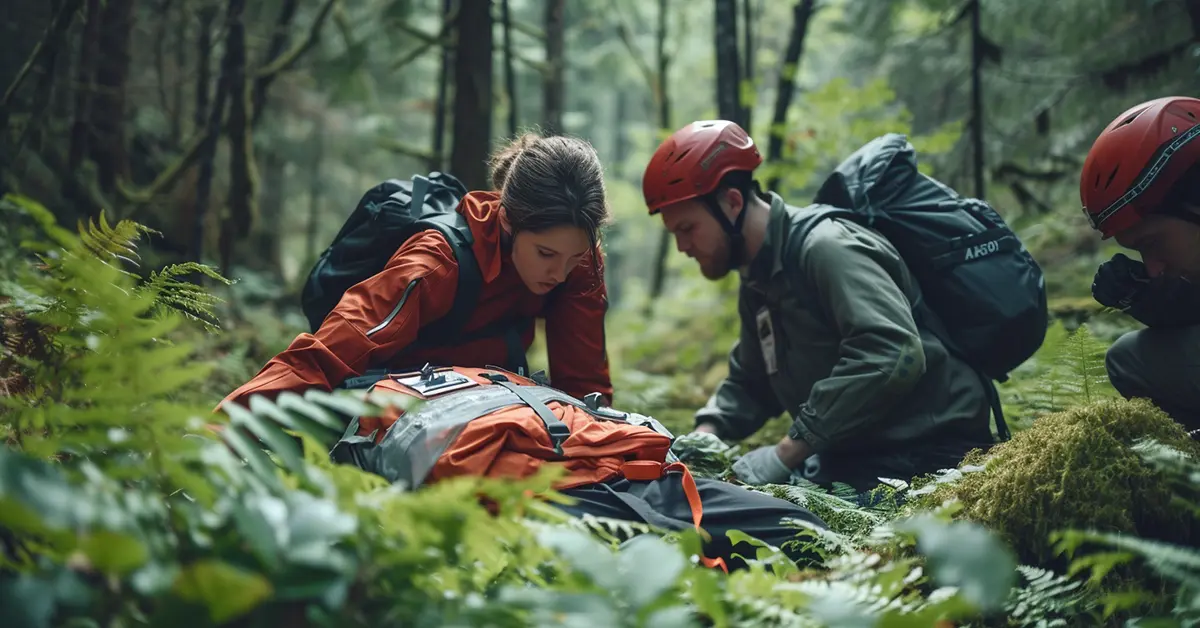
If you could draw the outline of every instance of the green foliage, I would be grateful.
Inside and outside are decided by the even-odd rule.
[[[1157,619],[1165,625],[1196,625],[1200,620],[1200,551],[1196,542],[1170,543],[1157,533],[1154,538],[1142,538],[1105,531],[1098,527],[1065,530],[1054,534],[1056,551],[1072,557],[1084,545],[1093,544],[1108,547],[1111,551],[1088,553],[1073,559],[1070,573],[1089,571],[1091,581],[1102,580],[1110,570],[1128,563],[1143,565],[1157,575],[1178,586],[1170,616]],[[1180,504],[1199,516],[1196,497],[1200,490],[1200,462],[1195,455],[1151,438],[1143,438],[1134,443],[1133,449],[1146,463],[1166,475],[1168,480],[1178,487]],[[1114,611],[1137,607],[1138,603],[1153,602],[1158,594],[1139,586],[1104,596],[1106,616]]]
[[[1093,334],[1090,325],[1084,324],[1069,332],[1061,320],[1054,320],[1047,332],[1044,343],[1034,355],[1014,371],[1010,380],[998,386],[1001,394],[1006,420],[1019,425],[1027,425],[1043,414],[1061,411],[1071,406],[1120,397],[1108,379],[1105,367],[1105,355],[1108,345]]]
[[[803,198],[811,196],[823,177],[844,158],[866,142],[885,133],[912,134],[910,140],[921,155],[932,157],[947,151],[957,142],[962,130],[962,124],[958,122],[947,123],[927,133],[917,134],[912,133],[912,113],[896,99],[896,95],[886,79],[872,79],[857,87],[847,78],[834,78],[810,93],[789,112],[789,122],[770,128],[771,133],[782,134],[791,150],[786,151],[782,161],[764,164],[759,170],[762,181],[778,175],[782,180],[782,188],[775,190],[795,204],[804,204]],[[922,161],[921,172],[932,173],[930,164]]]
[[[10,440],[0,452],[0,608],[7,626],[91,625],[502,626],[866,626],[999,625],[1098,625],[1097,604],[1107,603],[1117,618],[1159,591],[1135,591],[1122,598],[1099,600],[1080,577],[1084,568],[1106,568],[1137,556],[1182,587],[1170,588],[1181,622],[1194,614],[1194,556],[1107,533],[1068,533],[1055,540],[1087,562],[1066,574],[1019,561],[1023,538],[1010,548],[977,502],[940,494],[925,508],[895,498],[920,493],[899,480],[874,492],[875,506],[862,506],[844,490],[827,492],[812,486],[767,486],[759,489],[806,505],[832,524],[824,532],[798,526],[794,540],[822,560],[816,568],[793,565],[782,552],[733,531],[730,536],[756,546],[746,569],[727,575],[697,565],[700,537],[693,531],[665,533],[640,523],[567,516],[554,507],[553,471],[523,480],[461,477],[411,491],[328,458],[349,417],[373,414],[401,402],[384,396],[341,393],[284,394],[272,401],[257,397],[216,415],[186,402],[209,374],[176,338],[190,319],[171,308],[155,309],[164,286],[143,282],[112,264],[110,245],[83,247],[70,238],[39,248],[41,261],[9,282],[31,296],[8,300],[7,317],[19,313],[45,327],[54,350],[46,359],[25,359],[30,385],[4,397]],[[1061,471],[1064,459],[1043,434],[1070,431],[1069,415],[1130,446],[1144,466],[1121,467],[1120,478],[1141,494],[1165,496],[1170,486],[1195,503],[1195,446],[1144,404],[1100,403],[1041,419],[1028,431]],[[933,485],[939,492],[1040,462],[1031,457],[1008,461],[1019,442],[993,452],[982,469]],[[716,446],[698,451],[693,465],[720,475],[732,453]],[[1087,553],[1080,540],[1118,542],[1116,553]],[[1167,512],[1143,500],[1129,512]],[[1144,434],[1173,449],[1134,440]],[[1174,479],[1150,487],[1149,478],[1167,475]],[[1173,504],[1180,520],[1194,511]],[[1059,524],[1070,518],[1046,511]]]
[[[1064,528],[1089,528],[1143,535],[1185,543],[1200,541],[1200,527],[1193,513],[1179,505],[1164,473],[1144,463],[1133,447],[1139,438],[1154,438],[1177,447],[1193,456],[1200,454],[1200,444],[1191,440],[1180,425],[1145,401],[1104,400],[1041,417],[1028,428],[983,455],[967,457],[972,470],[951,481],[938,482],[917,501],[932,505],[953,498],[965,504],[961,516],[987,525],[1015,548],[1023,562],[1039,565],[1054,565],[1051,533]]]

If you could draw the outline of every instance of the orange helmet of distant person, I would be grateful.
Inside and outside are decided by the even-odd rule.
[[[1170,191],[1200,159],[1200,99],[1185,97],[1165,97],[1144,102],[1130,108],[1107,125],[1094,142],[1086,157],[1081,173],[1080,192],[1084,212],[1093,228],[1101,232],[1105,240],[1137,224],[1145,215],[1162,209]]]
[[[721,120],[694,121],[676,131],[660,145],[651,158],[644,172],[642,184],[645,201],[651,215],[657,214],[663,207],[682,201],[704,196],[715,190],[725,175],[737,171],[753,171],[764,161],[753,140],[744,129],[734,122]]]

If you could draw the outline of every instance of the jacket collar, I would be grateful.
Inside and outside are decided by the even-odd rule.
[[[780,196],[774,192],[767,192],[770,199],[769,215],[763,241],[759,251],[749,265],[747,271],[742,272],[742,280],[753,286],[768,282],[783,270],[783,251],[789,215],[786,204]]]
[[[457,209],[466,218],[475,241],[472,247],[484,283],[488,283],[496,279],[500,274],[506,252],[504,244],[505,238],[500,218],[501,210],[498,191],[472,191],[463,197]]]

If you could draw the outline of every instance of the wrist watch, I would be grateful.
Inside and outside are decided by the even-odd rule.
[[[790,439],[801,441],[805,440],[803,434],[798,427],[800,415],[811,419],[816,419],[815,411],[814,413],[806,403],[801,405],[795,416],[793,422],[789,428],[787,435]]]

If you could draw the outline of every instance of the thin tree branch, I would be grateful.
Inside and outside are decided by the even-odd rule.
[[[10,113],[9,109],[15,94],[34,67],[42,63],[44,58],[53,52],[52,42],[60,38],[63,33],[69,28],[74,16],[82,5],[83,0],[67,0],[60,8],[51,21],[42,37],[37,43],[24,64],[8,87],[0,100],[0,131],[6,128]]]
[[[392,64],[391,71],[395,72],[419,58],[433,47],[438,45],[448,48],[453,48],[454,44],[451,32],[456,19],[458,11],[457,7],[447,14],[439,31],[436,35],[431,35],[403,22],[396,27],[419,39],[422,43],[405,54]]]
[[[269,64],[257,70],[254,74],[255,79],[268,78],[287,70],[306,52],[314,45],[318,39],[322,27],[332,9],[339,0],[327,0],[310,27],[304,39],[290,50]]]
[[[137,205],[148,203],[155,197],[175,184],[182,175],[195,161],[199,154],[199,150],[209,139],[213,132],[223,133],[228,127],[228,116],[226,113],[217,129],[203,128],[190,138],[183,153],[148,185],[138,188],[130,187],[125,181],[117,181],[118,192],[127,202]],[[248,74],[256,79],[270,78],[289,69],[303,53],[310,49],[318,37],[321,25],[338,0],[328,0],[313,23],[305,40],[271,63]]]
[[[643,75],[648,84],[652,87],[657,83],[655,76],[655,72],[645,60],[643,56],[637,48],[633,41],[631,31],[617,5],[614,3],[612,8],[616,16],[618,35],[628,50],[635,64]]]

